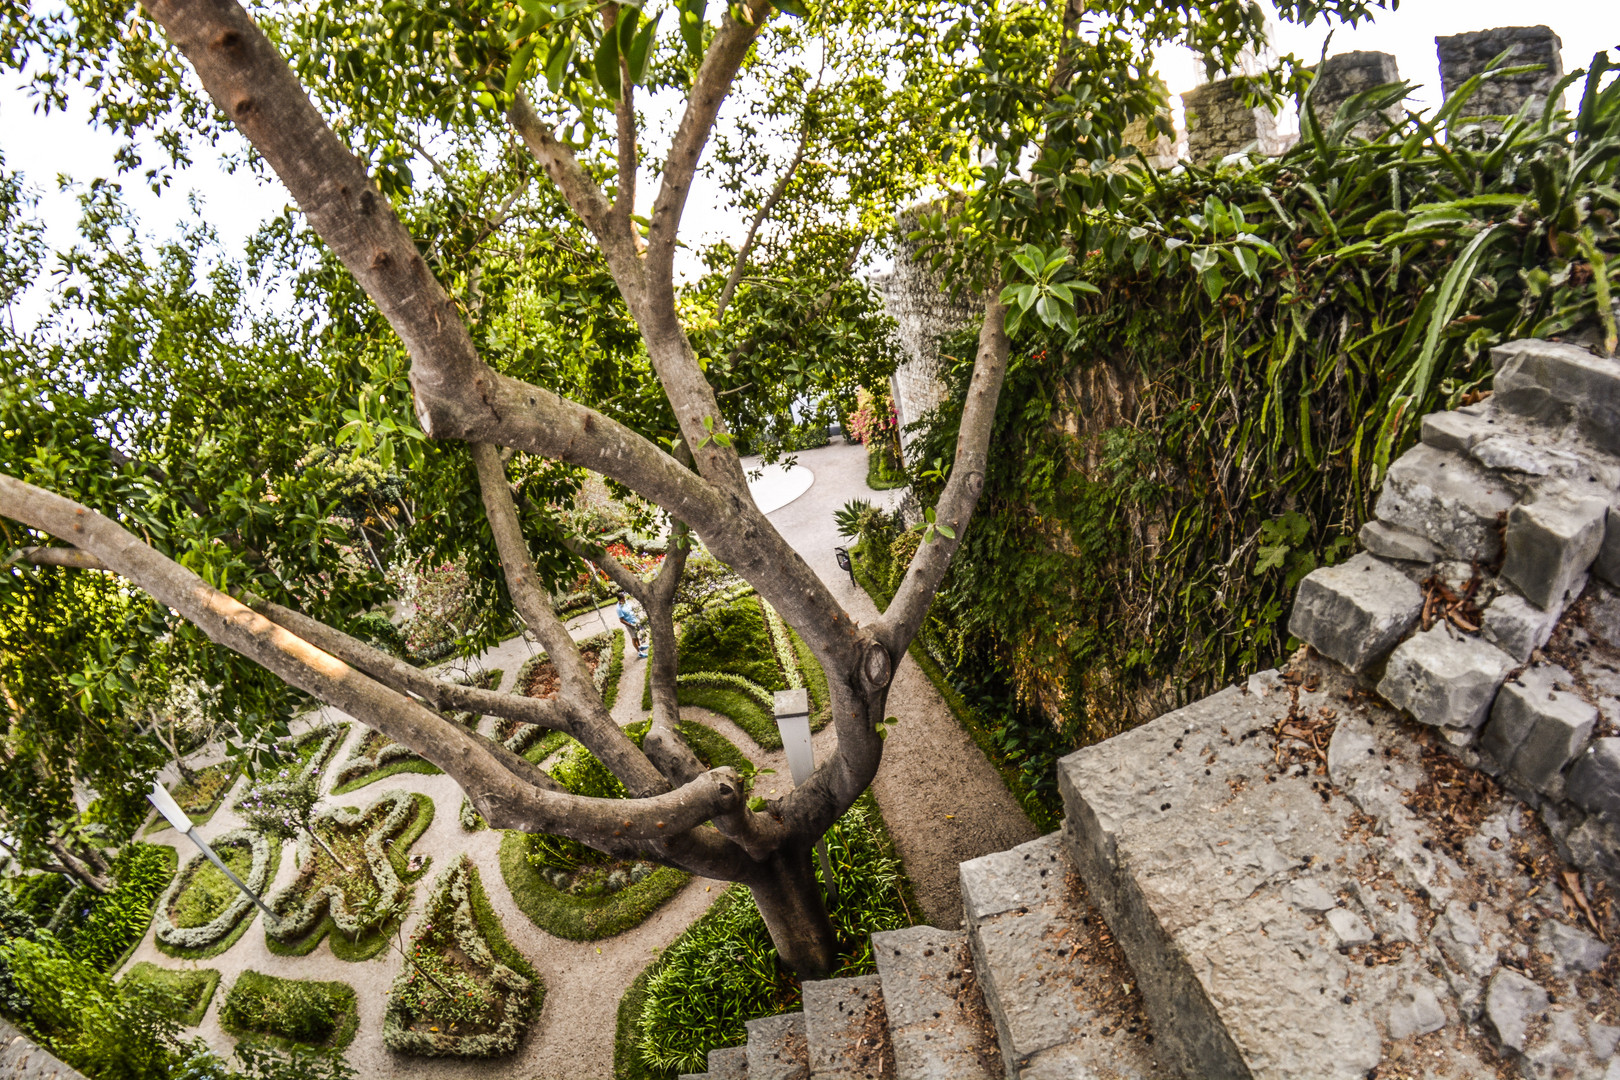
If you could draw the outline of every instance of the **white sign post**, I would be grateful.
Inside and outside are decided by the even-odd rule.
[[[173,828],[187,836],[214,865],[245,895],[261,910],[272,924],[279,921],[279,917],[243,882],[229,869],[206,842],[196,834],[194,825],[169,792],[155,780],[152,791],[146,796]]]
[[[807,781],[814,772],[814,758],[809,719],[809,702],[807,690],[802,688],[774,692],[775,720],[782,738],[791,776],[796,787]],[[823,839],[816,846],[823,873],[823,881],[835,901],[837,894],[830,861]]]

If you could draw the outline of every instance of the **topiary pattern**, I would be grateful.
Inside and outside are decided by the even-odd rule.
[[[211,921],[195,926],[182,926],[176,916],[182,895],[195,886],[198,874],[213,865],[200,853],[188,863],[159,898],[154,918],[157,941],[172,947],[190,949],[206,947],[226,937],[241,919],[254,909],[252,900],[232,887],[235,897]],[[255,893],[260,893],[268,883],[272,852],[270,842],[258,832],[247,829],[237,829],[222,835],[212,842],[215,851],[223,857],[226,849],[235,846],[246,847],[251,853],[251,866],[243,882]]]

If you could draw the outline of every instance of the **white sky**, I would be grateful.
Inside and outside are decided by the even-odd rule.
[[[1565,70],[1584,67],[1595,50],[1620,46],[1620,4],[1598,0],[1545,0],[1533,6],[1511,0],[1472,0],[1468,3],[1406,0],[1398,11],[1383,13],[1375,23],[1335,31],[1331,51],[1372,50],[1395,53],[1402,76],[1419,84],[1417,102],[1430,107],[1438,102],[1438,71],[1433,40],[1436,35],[1526,23],[1533,18],[1550,26],[1563,39]],[[89,127],[83,111],[45,116],[35,113],[32,100],[14,84],[0,86],[0,150],[9,169],[20,169],[44,197],[40,211],[53,247],[70,245],[78,213],[73,195],[57,189],[58,175],[83,183],[97,177],[113,177],[117,138]],[[262,184],[245,173],[227,174],[216,156],[200,153],[197,164],[184,172],[162,196],[152,195],[137,175],[121,178],[126,196],[149,232],[160,237],[172,234],[178,223],[190,215],[185,194],[196,191],[229,249],[236,251],[261,222],[280,211],[289,199],[279,184]],[[724,212],[718,192],[697,185],[692,192],[683,233],[690,241],[719,237],[739,240],[745,223]],[[1326,29],[1279,24],[1276,34],[1276,49],[1310,59],[1319,56]],[[1199,76],[1189,52],[1176,48],[1163,57],[1159,70],[1175,95],[1196,85]],[[24,307],[33,307],[40,301],[36,294]],[[19,312],[25,322],[33,312]]]

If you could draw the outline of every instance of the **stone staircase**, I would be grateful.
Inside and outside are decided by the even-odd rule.
[[[802,1012],[750,1022],[746,1046],[711,1052],[707,1076],[720,1080],[1169,1080],[1620,1079],[1620,882],[1620,364],[1564,343],[1518,342],[1497,349],[1494,400],[1423,420],[1423,442],[1392,465],[1361,555],[1308,576],[1297,597],[1290,630],[1307,643],[1284,670],[1267,672],[1062,760],[1057,773],[1066,811],[1063,831],[962,865],[963,929],[920,927],[872,936],[877,975],[805,984]]]

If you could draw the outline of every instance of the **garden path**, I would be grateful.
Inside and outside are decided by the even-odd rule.
[[[957,864],[1034,839],[1038,834],[993,767],[963,729],[928,678],[908,655],[899,664],[888,700],[888,712],[900,721],[890,730],[882,764],[872,788],[929,922],[941,928],[957,928],[963,916]],[[798,462],[814,471],[817,481],[799,498],[767,516],[776,528],[814,569],[857,622],[877,619],[876,606],[837,564],[834,548],[850,543],[838,535],[833,513],[850,499],[861,498],[891,508],[903,497],[903,490],[872,492],[865,484],[867,461],[864,446],[836,442],[826,447],[797,453]]]
[[[402,789],[430,796],[436,805],[435,818],[411,851],[432,857],[433,868],[414,893],[419,906],[438,870],[463,853],[472,856],[509,940],[537,968],[548,989],[543,1011],[515,1057],[493,1064],[496,1072],[529,1080],[605,1080],[611,1076],[617,1002],[640,971],[720,896],[725,883],[696,878],[639,927],[601,942],[569,942],[540,931],[516,905],[499,872],[499,834],[487,829],[468,834],[458,824],[462,792],[449,776],[401,773],[329,801],[338,805],[363,806],[385,790]],[[953,928],[962,918],[957,863],[1031,839],[1035,831],[921,670],[907,657],[897,671],[889,708],[900,720],[886,747],[886,761],[873,788],[930,922]],[[225,953],[204,962],[177,961],[158,952],[150,931],[132,957],[166,966],[218,967],[224,978],[201,1026],[191,1030],[224,1055],[235,1042],[219,1025],[219,1009],[237,974],[246,969],[289,978],[342,980],[357,990],[360,1028],[346,1055],[362,1077],[395,1076],[470,1080],[490,1073],[489,1062],[407,1058],[388,1053],[381,1039],[387,995],[402,962],[392,950],[359,964],[336,959],[326,942],[305,958],[271,954],[260,925],[255,925]],[[816,477],[809,490],[768,516],[858,619],[876,618],[876,609],[835,563],[833,511],[852,497],[893,505],[900,492],[872,493],[865,485],[865,449],[839,444],[797,455]],[[728,718],[693,708],[687,717],[710,724],[762,767],[777,771],[761,778],[760,793],[778,796],[789,781],[781,752],[764,752]],[[613,716],[622,725],[638,720],[646,666],[629,648]],[[477,668],[504,668],[501,690],[511,689],[522,663],[539,649],[519,636],[501,643],[479,658]],[[568,625],[577,640],[616,626],[610,609],[575,616]],[[198,832],[210,839],[243,824],[228,802]],[[167,828],[148,839],[180,847],[183,862],[195,855],[191,845]],[[814,737],[818,758],[834,750],[837,738],[830,726]],[[356,723],[333,759],[343,761],[365,729]],[[287,851],[272,889],[290,880],[297,870]],[[324,709],[307,722],[346,716]],[[420,915],[413,912],[404,929],[408,941]]]

